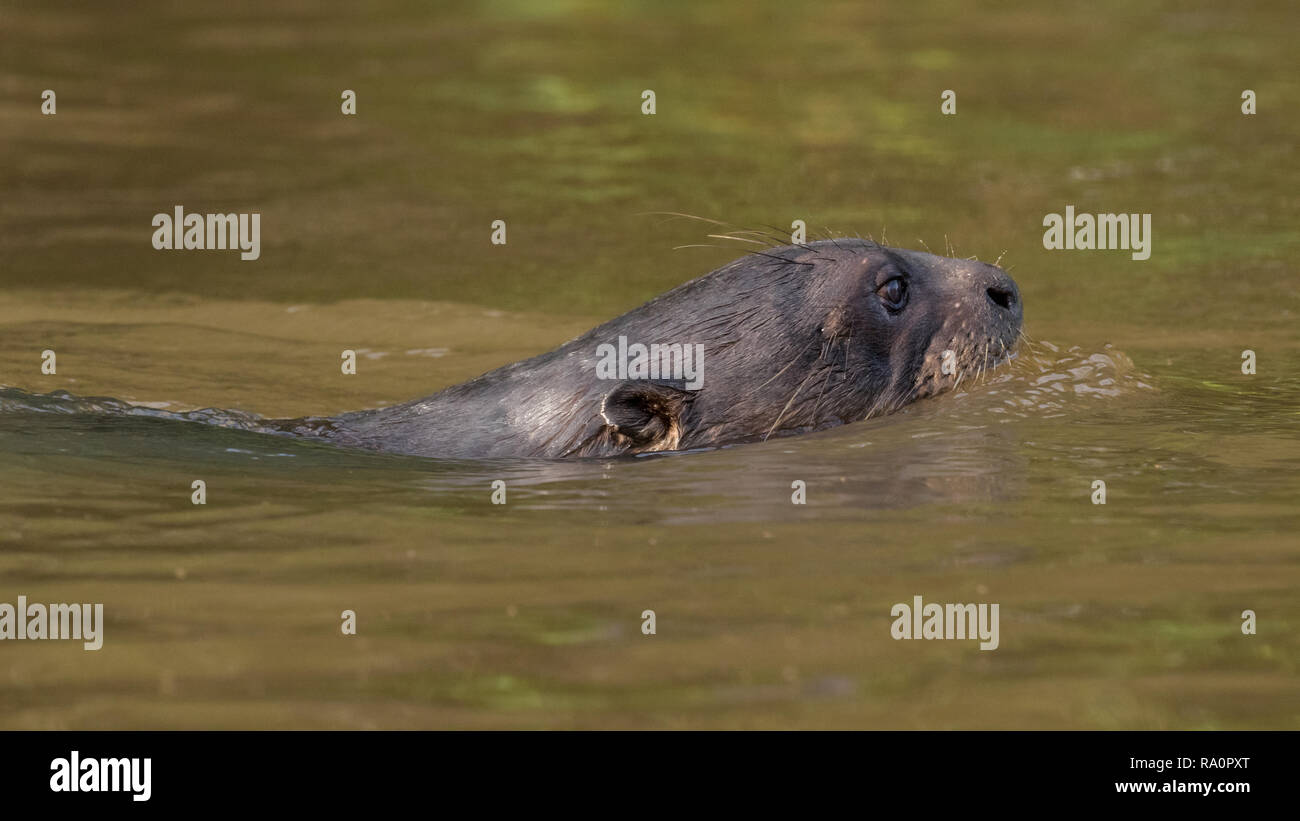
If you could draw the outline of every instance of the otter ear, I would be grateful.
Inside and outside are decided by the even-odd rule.
[[[694,397],[691,393],[668,385],[640,382],[625,382],[613,391],[605,400],[603,411],[607,421],[639,451],[674,450],[680,440],[682,418],[687,405]]]
[[[606,423],[601,430],[576,449],[576,455],[589,456],[608,456],[621,454],[663,451],[676,449],[682,437],[685,412],[696,393],[665,384],[631,381],[620,385],[604,398],[600,412]]]

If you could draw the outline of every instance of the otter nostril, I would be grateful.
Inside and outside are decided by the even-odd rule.
[[[987,289],[987,294],[991,301],[1003,309],[1010,309],[1015,303],[1015,295],[1013,291],[1009,289],[994,286]]]

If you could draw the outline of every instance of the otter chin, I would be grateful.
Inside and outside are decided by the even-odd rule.
[[[768,249],[748,255],[674,289],[549,352],[402,405],[329,417],[270,422],[275,431],[317,437],[344,446],[440,457],[597,457],[714,447],[811,432],[887,414],[918,399],[938,394],[1008,358],[1019,336],[1023,315],[1019,288],[1007,273],[994,265],[887,247],[859,239],[836,239]],[[607,362],[612,346],[658,346],[652,368],[643,360],[615,372]]]

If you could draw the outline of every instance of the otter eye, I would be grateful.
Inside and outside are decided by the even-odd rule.
[[[877,294],[888,309],[892,311],[898,311],[902,309],[906,301],[907,295],[907,285],[905,280],[900,277],[895,277],[882,284],[877,290]]]

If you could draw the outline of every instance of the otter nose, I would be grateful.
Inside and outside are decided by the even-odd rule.
[[[986,291],[989,298],[994,304],[1004,309],[1009,309],[1016,303],[1016,295],[1013,287],[1008,287],[1000,285],[990,286]]]
[[[1019,315],[1021,309],[1018,288],[1015,282],[1007,274],[997,270],[986,289],[987,298],[996,308],[1014,313]]]

